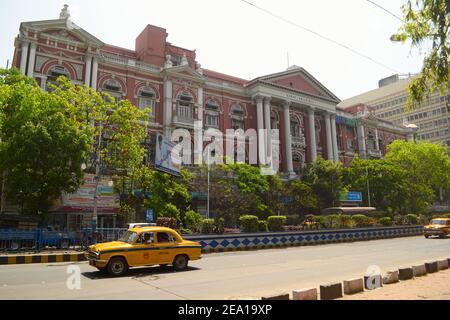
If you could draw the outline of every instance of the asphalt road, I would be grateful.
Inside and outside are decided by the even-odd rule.
[[[189,271],[175,272],[169,267],[164,268],[156,267],[132,269],[128,275],[120,278],[110,278],[100,273],[86,263],[72,263],[0,266],[0,299],[166,299],[259,299],[262,295],[286,292],[302,288],[317,287],[321,284],[356,277],[362,277],[369,266],[378,266],[383,272],[398,268],[437,259],[450,258],[450,239],[426,239],[422,237],[410,237],[393,239],[292,248],[204,255],[202,260],[191,262]],[[67,288],[68,267],[79,266],[81,273],[80,289],[71,290]]]

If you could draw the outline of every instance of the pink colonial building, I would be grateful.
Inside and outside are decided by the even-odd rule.
[[[149,129],[152,134],[162,133],[169,138],[174,129],[183,128],[194,131],[194,121],[201,121],[203,129],[214,128],[224,132],[228,129],[280,129],[280,168],[282,172],[292,175],[306,164],[315,160],[319,156],[348,165],[357,153],[364,158],[380,158],[385,154],[387,145],[395,139],[410,139],[414,136],[411,129],[395,126],[391,123],[373,117],[369,106],[360,105],[344,110],[337,107],[340,101],[335,95],[303,68],[294,66],[285,71],[260,77],[250,81],[202,68],[196,59],[196,52],[173,45],[167,41],[168,34],[164,28],[148,25],[136,39],[135,50],[129,50],[104,43],[72,22],[66,5],[58,19],[41,21],[23,22],[20,26],[20,32],[15,41],[15,50],[13,64],[25,74],[38,82],[43,90],[47,90],[47,84],[63,74],[75,84],[89,86],[96,90],[106,92],[120,99],[128,99],[139,108],[152,107]],[[262,139],[257,143],[261,151],[268,146]]]

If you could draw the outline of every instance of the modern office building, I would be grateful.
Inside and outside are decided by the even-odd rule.
[[[449,112],[450,106],[450,93],[446,92],[443,96],[438,92],[433,93],[421,106],[410,111],[405,110],[408,96],[407,89],[412,77],[402,79],[397,75],[379,81],[379,88],[373,90],[348,99],[341,102],[338,106],[347,111],[356,109],[358,104],[363,104],[367,105],[372,113],[379,119],[389,121],[398,126],[410,124],[418,125],[418,130],[415,139],[422,140],[427,140],[433,142],[441,142],[450,146],[450,116]]]

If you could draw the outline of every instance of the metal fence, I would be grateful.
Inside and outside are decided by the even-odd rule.
[[[90,230],[85,230],[77,232],[66,232],[52,231],[40,229],[30,230],[6,229],[0,229],[0,252],[21,252],[28,251],[39,252],[47,250],[84,250],[90,245],[97,243],[116,241],[128,229],[116,228],[98,228],[95,233]]]

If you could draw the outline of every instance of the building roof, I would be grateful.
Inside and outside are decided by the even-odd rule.
[[[400,93],[406,94],[406,89],[410,82],[414,78],[407,78],[405,79],[401,79],[394,83],[367,92],[353,97],[342,101],[338,106],[345,109],[361,103],[366,104],[374,101],[380,99],[394,95],[398,95]]]

